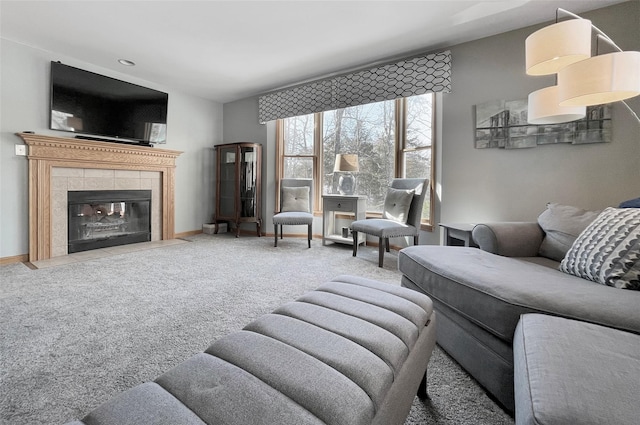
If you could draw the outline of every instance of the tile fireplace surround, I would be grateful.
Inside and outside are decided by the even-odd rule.
[[[92,141],[23,133],[18,134],[29,147],[29,261],[33,262],[67,254],[67,190],[95,190],[143,189],[152,190],[151,220],[152,241],[174,239],[175,160],[182,152],[163,149],[115,143]]]

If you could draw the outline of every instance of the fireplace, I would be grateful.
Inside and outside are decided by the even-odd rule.
[[[151,190],[93,190],[89,191],[68,191],[68,253],[80,252],[95,249],[141,242],[151,241]]]
[[[175,162],[181,152],[166,149],[83,140],[26,133],[18,133],[28,146],[29,172],[29,261],[34,262],[68,254],[68,219],[67,192],[85,190],[152,190],[151,215],[151,241],[174,239]]]

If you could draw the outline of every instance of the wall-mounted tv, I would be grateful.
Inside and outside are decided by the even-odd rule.
[[[107,141],[119,141],[143,144],[166,143],[166,134],[168,95],[169,94],[66,65],[59,62],[51,62],[51,86],[50,129],[78,133],[77,137],[93,139],[85,136],[102,136]]]

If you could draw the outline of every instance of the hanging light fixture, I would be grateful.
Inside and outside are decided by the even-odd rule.
[[[587,106],[619,101],[640,95],[640,52],[624,52],[605,34],[588,20],[565,10],[558,8],[557,13],[562,12],[576,19],[553,24],[535,32],[526,39],[526,72],[530,75],[544,75],[557,73],[557,85],[539,90],[529,95],[528,121],[533,124],[551,124],[568,122],[585,117]],[[619,52],[590,57],[592,31],[596,31],[598,40],[603,40],[615,48]],[[623,103],[640,123],[637,115],[624,101]]]

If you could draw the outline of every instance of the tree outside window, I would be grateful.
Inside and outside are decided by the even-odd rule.
[[[314,114],[307,115],[289,118],[284,120],[283,126],[284,154],[283,170],[285,178],[314,178]]]
[[[325,178],[323,188],[326,193],[337,193],[338,173],[333,174],[333,170],[336,154],[343,153],[352,153],[358,155],[359,165],[359,171],[356,175],[356,194],[367,196],[367,211],[382,212],[386,191],[394,175],[396,127],[395,118],[395,101],[386,101],[341,109],[324,113],[323,140],[324,174]]]

